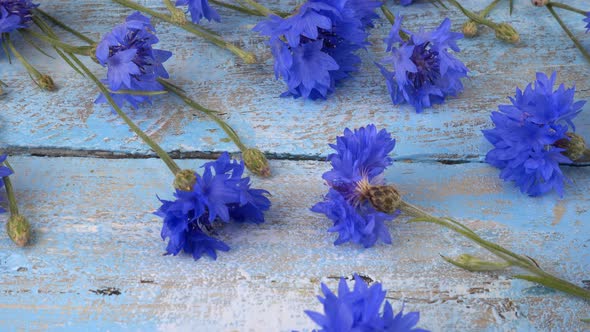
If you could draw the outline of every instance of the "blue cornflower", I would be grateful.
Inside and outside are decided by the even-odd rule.
[[[183,6],[188,5],[188,10],[190,13],[192,22],[198,24],[201,19],[213,20],[218,22],[220,21],[220,17],[214,8],[210,7],[208,0],[176,0],[176,6]]]
[[[0,0],[0,33],[9,33],[17,29],[28,27],[32,19],[32,9],[39,6],[39,4],[35,4],[30,0]]]
[[[324,312],[304,311],[312,320],[321,327],[321,332],[377,331],[406,332],[427,332],[427,330],[420,329],[415,327],[419,320],[420,316],[419,312],[411,312],[404,315],[402,310],[395,316],[390,301],[385,301],[386,291],[382,290],[382,286],[379,282],[369,287],[361,277],[354,275],[355,283],[353,290],[350,290],[344,278],[340,279],[337,296],[325,284],[321,284],[324,297],[317,297],[323,306]],[[383,302],[385,302],[382,313],[380,313]]]
[[[581,111],[585,101],[574,102],[575,87],[566,89],[562,83],[557,90],[553,90],[556,78],[555,71],[549,79],[544,73],[537,73],[535,85],[529,84],[523,92],[517,87],[515,97],[510,99],[513,105],[499,105],[499,112],[493,112],[491,118],[495,126],[493,129],[483,130],[484,136],[495,147],[486,154],[486,162],[501,169],[500,177],[507,181],[514,181],[521,191],[532,196],[540,195],[555,189],[559,195],[563,196],[563,183],[567,180],[560,169],[559,163],[570,164],[572,161],[561,153],[566,150],[557,146],[558,141],[570,139],[566,134],[570,128],[575,130],[572,120]]]
[[[127,90],[144,91],[160,91],[164,90],[163,86],[156,81],[158,77],[168,78],[169,76],[162,64],[171,57],[172,53],[168,51],[153,49],[152,45],[158,43],[154,27],[150,24],[150,19],[137,12],[127,17],[126,22],[117,26],[109,33],[105,35],[97,47],[96,57],[101,64],[107,67],[107,77],[104,81],[111,91]],[[150,96],[144,95],[117,93],[110,93],[119,107],[127,100],[135,109],[141,102],[150,102]],[[108,102],[102,93],[97,99],[95,103],[103,103]]]
[[[370,125],[354,130],[345,129],[343,136],[337,137],[336,145],[329,145],[337,152],[327,156],[333,168],[324,173],[323,177],[331,188],[323,201],[314,205],[311,210],[318,213],[323,213],[335,223],[328,231],[340,233],[334,244],[338,245],[350,241],[360,244],[366,247],[372,247],[379,238],[385,243],[390,244],[392,239],[384,222],[394,219],[400,212],[396,209],[389,211],[380,210],[372,191],[376,188],[382,188],[380,176],[383,172],[393,161],[388,155],[395,146],[395,141],[385,129],[378,131],[374,125]]]
[[[229,154],[223,153],[216,161],[203,164],[204,171],[202,176],[195,173],[196,181],[190,190],[183,190],[177,189],[174,195],[177,199],[173,201],[161,200],[162,204],[156,214],[164,219],[161,235],[163,239],[169,239],[166,250],[168,254],[176,255],[182,250],[193,255],[195,261],[206,254],[215,260],[217,256],[216,251],[227,251],[231,248],[223,242],[213,237],[214,233],[214,221],[219,220],[226,223],[230,221],[260,223],[264,222],[264,212],[270,208],[270,202],[266,196],[267,191],[258,189],[250,189],[250,177],[242,177],[245,163],[231,160]]]
[[[587,22],[587,24],[585,28],[587,29],[586,33],[590,32],[590,12],[587,12],[586,14],[586,18],[582,21]]]
[[[414,106],[417,112],[421,112],[425,108],[430,107],[434,104],[441,104],[449,96],[456,96],[464,89],[461,79],[467,76],[468,70],[463,63],[448,52],[449,48],[456,52],[461,51],[455,42],[464,36],[460,33],[450,32],[451,24],[450,19],[445,19],[437,29],[428,33],[422,29],[417,33],[403,31],[409,35],[409,40],[403,40],[400,36],[402,17],[398,16],[386,40],[387,50],[391,55],[382,59],[377,65],[385,78],[390,95],[394,105],[406,102]],[[388,64],[393,67],[393,72],[387,69]],[[398,47],[393,45],[398,43]]]
[[[1,189],[4,185],[2,178],[10,175],[13,173],[11,169],[7,167],[3,164],[7,157],[7,156],[5,153],[4,155],[0,155],[0,187]],[[5,212],[5,211],[1,206],[0,209],[0,213]]]
[[[367,29],[373,26],[372,21],[377,17],[375,10],[382,3],[371,0],[310,0],[305,3],[291,16],[284,18],[274,15],[254,27],[254,31],[270,37],[269,43],[274,59],[274,69],[276,78],[282,77],[287,85],[287,90],[282,96],[304,97],[312,99],[325,98],[334,91],[336,83],[349,77],[351,73],[357,71],[361,60],[354,52],[367,46]]]

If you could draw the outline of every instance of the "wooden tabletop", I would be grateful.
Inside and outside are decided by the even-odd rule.
[[[204,24],[259,57],[259,64],[246,65],[232,54],[166,23],[157,23],[159,47],[175,54],[166,64],[172,80],[203,105],[220,111],[248,145],[257,146],[271,157],[271,178],[253,177],[254,186],[272,192],[272,207],[261,225],[228,225],[220,230],[220,238],[233,248],[213,261],[206,257],[195,262],[189,255],[167,256],[160,234],[162,220],[153,214],[161,198],[172,198],[172,175],[147,147],[106,105],[93,105],[98,89],[57,57],[49,58],[17,38],[16,46],[41,72],[50,74],[60,89],[56,92],[43,92],[32,83],[23,67],[0,52],[0,79],[10,85],[0,97],[0,147],[10,154],[16,174],[12,177],[21,209],[35,229],[31,246],[17,249],[4,233],[0,236],[0,330],[95,330],[308,331],[315,327],[303,310],[322,310],[317,298],[322,281],[334,289],[340,277],[357,273],[382,283],[396,311],[405,303],[405,311],[421,311],[420,327],[435,331],[590,330],[580,319],[590,317],[590,303],[528,282],[511,279],[508,273],[469,273],[444,262],[439,255],[486,254],[462,237],[433,225],[408,224],[402,217],[389,224],[394,243],[366,249],[350,244],[334,247],[335,234],[327,232],[331,221],[308,210],[328,191],[320,176],[330,167],[324,160],[334,139],[347,127],[354,128],[371,123],[389,130],[397,140],[394,165],[385,172],[388,181],[397,185],[407,200],[437,215],[456,217],[483,237],[535,258],[544,269],[581,286],[590,286],[590,167],[583,165],[562,167],[571,181],[562,200],[554,193],[533,199],[520,193],[516,187],[499,179],[499,171],[482,161],[490,146],[480,131],[493,126],[488,116],[520,87],[534,80],[535,72],[558,72],[558,81],[577,86],[577,99],[590,99],[590,66],[546,9],[533,7],[528,0],[516,1],[512,17],[503,1],[493,13],[494,20],[510,22],[520,32],[521,42],[515,46],[496,40],[491,29],[482,28],[479,38],[460,40],[460,57],[471,71],[462,95],[417,115],[409,105],[392,106],[384,80],[373,63],[385,55],[382,40],[390,28],[385,19],[378,20],[366,51],[359,52],[364,62],[359,73],[341,85],[327,101],[280,98],[284,82],[274,80],[271,54],[260,36],[250,31],[259,19],[219,8],[223,23]],[[216,124],[172,96],[160,96],[138,110],[125,109],[136,123],[176,158],[182,167],[196,168],[222,151],[238,152]],[[109,1],[39,1],[43,9],[96,40],[132,12]],[[447,16],[458,31],[465,19],[456,9],[447,10],[419,1],[410,7],[390,6],[404,15],[406,29],[435,28]],[[584,34],[582,16],[565,12],[562,17],[586,47],[590,48],[590,34]],[[590,140],[590,103],[575,121],[578,133]],[[298,0],[260,2],[284,11],[297,5]],[[163,12],[165,8],[159,0],[144,0],[140,3]],[[461,1],[471,9],[483,9],[485,0]],[[86,64],[99,76],[105,76],[105,70],[87,59]],[[589,10],[587,0],[567,2]],[[0,223],[5,222],[9,214],[1,214]],[[77,41],[63,33],[65,41]]]

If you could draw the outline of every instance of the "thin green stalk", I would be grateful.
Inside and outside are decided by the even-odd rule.
[[[245,2],[251,6],[260,13],[264,15],[264,16],[277,15],[277,14],[273,12],[273,11],[258,3],[257,1],[253,0],[244,0]]]
[[[21,63],[35,80],[41,78],[42,74],[23,57],[14,46],[12,42],[9,37],[5,37],[6,44],[11,52]]]
[[[64,23],[62,22],[58,19],[38,8],[35,8],[34,11],[35,14],[39,13],[40,14],[46,18],[51,22],[66,31],[69,32],[80,39],[88,43],[88,44],[92,44],[96,43],[94,41],[83,34],[71,28]]]
[[[165,89],[174,94],[184,101],[187,105],[204,113],[219,125],[224,131],[228,136],[236,145],[243,153],[247,148],[241,141],[239,137],[233,128],[232,128],[221,119],[217,116],[215,111],[204,107],[196,102],[190,98],[176,87],[162,78],[158,78],[158,82],[162,84],[165,88]]]
[[[484,17],[484,18],[488,16],[488,15],[491,11],[501,0],[495,0],[492,2],[482,10],[479,14],[480,16]]]
[[[22,32],[25,34],[30,35],[38,39],[46,42],[55,47],[59,48],[68,53],[77,54],[87,56],[92,56],[94,48],[91,46],[74,46],[69,44],[42,34],[36,32],[31,30],[23,30]]]
[[[381,10],[386,18],[387,18],[391,25],[394,25],[395,23],[395,17],[394,15],[384,3],[381,7]],[[409,36],[404,32],[400,30],[399,34],[402,39],[404,40],[408,40],[409,38]]]
[[[19,215],[18,206],[15,194],[14,193],[14,189],[9,176],[6,176],[2,178],[2,179],[4,183],[5,189],[9,203],[9,208],[10,214],[15,216]],[[4,162],[12,171],[12,169],[6,161]]]
[[[550,2],[545,6],[549,6],[559,8],[573,12],[586,16],[588,11],[586,11],[573,7],[569,5],[557,2]]]
[[[8,85],[1,80],[0,81],[0,86],[2,86],[7,87]]]
[[[462,13],[470,19],[480,24],[488,26],[496,30],[498,28],[498,24],[472,12],[463,7],[458,1],[454,0],[446,0],[448,1],[453,5],[459,9]]]
[[[226,8],[246,14],[256,16],[265,16],[265,15],[256,10],[240,6],[227,3],[222,1],[214,0],[210,0],[209,2]]]
[[[137,10],[145,13],[179,27],[189,32],[201,37],[218,46],[226,49],[237,55],[247,63],[256,63],[256,58],[254,54],[243,50],[237,46],[230,43],[224,40],[220,37],[195,24],[188,22],[184,24],[178,24],[171,16],[163,14],[129,0],[111,0],[114,2],[129,8]]]
[[[569,37],[573,42],[577,48],[581,51],[582,55],[586,58],[586,60],[590,62],[590,53],[587,52],[584,47],[569,29],[557,14],[553,8],[552,9],[553,3],[547,3],[546,7],[552,15],[557,21],[564,31]]]
[[[164,150],[147,135],[119,108],[111,96],[108,90],[104,84],[78,59],[76,55],[71,55],[72,59],[97,86],[101,91],[116,112],[137,135],[157,154],[168,167],[175,176],[180,171],[180,167],[175,162]]]
[[[464,236],[490,252],[511,264],[523,268],[534,275],[514,275],[515,278],[531,281],[563,292],[590,300],[590,291],[576,285],[567,281],[554,276],[546,272],[539,267],[533,259],[526,256],[519,255],[497,244],[484,240],[467,227],[457,222],[442,218],[435,217],[426,212],[421,209],[406,202],[401,202],[400,209],[408,215],[415,217],[411,222],[427,222],[436,224],[451,230]]]

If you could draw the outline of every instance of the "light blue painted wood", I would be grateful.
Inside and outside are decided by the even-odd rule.
[[[372,47],[361,53],[364,63],[359,73],[342,85],[328,101],[307,101],[278,98],[284,83],[274,80],[270,54],[262,39],[249,30],[258,20],[221,9],[224,23],[209,25],[227,39],[255,52],[262,62],[256,66],[243,64],[232,55],[167,24],[157,24],[162,48],[172,50],[175,55],[166,65],[175,83],[182,85],[197,101],[222,112],[230,125],[234,126],[247,144],[256,145],[266,152],[310,156],[325,155],[328,151],[327,144],[347,126],[355,127],[372,123],[386,127],[398,137],[397,157],[405,158],[481,159],[490,147],[479,131],[490,126],[489,116],[499,103],[505,103],[517,84],[522,87],[532,80],[536,71],[559,71],[559,80],[570,85],[575,82],[579,88],[578,98],[590,98],[590,67],[544,8],[534,8],[525,0],[517,2],[514,15],[509,18],[506,4],[502,4],[492,13],[497,19],[510,21],[521,33],[522,41],[517,47],[497,41],[489,29],[482,28],[482,37],[459,42],[464,51],[459,55],[471,70],[471,78],[465,82],[466,89],[462,96],[418,115],[410,107],[390,105],[384,81],[372,63],[384,55],[381,41],[389,29],[383,18],[371,34]],[[5,55],[0,55],[0,78],[10,85],[0,105],[0,144],[12,148],[54,148],[104,150],[119,152],[147,153],[147,149],[107,107],[92,105],[97,90],[88,81],[78,76],[59,59],[50,59],[19,43],[25,54],[43,71],[51,74],[61,89],[56,93],[42,92],[35,88],[19,64],[8,65]],[[223,142],[224,136],[214,123],[188,109],[172,97],[156,98],[154,105],[132,113],[132,117],[167,150],[206,151],[236,150],[232,144]],[[96,39],[131,12],[107,1],[59,1],[41,1],[44,9]],[[422,25],[432,29],[446,16],[451,17],[457,30],[465,20],[456,10],[442,11],[425,2],[408,7],[392,7],[406,16],[407,28],[416,30]],[[585,34],[580,15],[565,13],[564,18],[586,46],[590,46],[590,36]],[[588,105],[576,122],[580,133],[590,139],[590,114]],[[271,7],[287,9],[295,6],[295,1],[268,1]],[[468,7],[476,9],[484,6],[482,0],[461,1]],[[160,1],[150,0],[141,3],[164,10]],[[587,1],[577,0],[570,3],[579,7],[589,7]],[[104,75],[104,70],[95,64],[92,68],[99,76]]]
[[[337,280],[330,278],[360,273],[382,282],[396,308],[405,300],[407,310],[420,310],[421,326],[436,331],[461,330],[477,331],[536,330],[578,331],[589,327],[578,321],[590,314],[588,303],[526,282],[509,280],[505,275],[468,273],[443,262],[438,254],[453,256],[463,253],[484,254],[467,241],[435,226],[406,224],[402,217],[389,225],[394,241],[392,246],[380,245],[367,250],[349,245],[332,246],[335,236],[326,232],[329,220],[307,210],[328,190],[320,179],[328,164],[319,162],[271,161],[276,174],[270,179],[254,179],[254,185],[272,192],[273,205],[263,225],[232,225],[219,229],[220,237],[233,248],[230,252],[220,254],[217,262],[205,259],[195,262],[185,254],[177,257],[162,256],[166,244],[159,237],[161,221],[151,213],[158,207],[157,194],[164,198],[171,198],[171,176],[159,160],[106,160],[100,159],[16,157],[11,159],[18,173],[13,178],[22,211],[30,220],[35,230],[33,245],[22,249],[15,248],[5,235],[0,236],[0,325],[3,330],[74,330],[89,329],[132,330],[271,331],[310,330],[314,325],[302,314],[305,309],[321,310],[316,298],[322,281],[335,288]],[[578,284],[589,279],[590,259],[588,248],[590,230],[588,200],[590,167],[567,168],[565,172],[575,182],[562,201],[551,195],[534,199],[519,194],[513,187],[498,180],[496,170],[481,164],[442,165],[437,163],[397,163],[386,172],[387,181],[394,181],[407,200],[423,207],[435,214],[455,216],[486,238],[533,257],[547,270]],[[121,295],[103,296],[89,291],[108,287],[119,288]],[[182,160],[180,166],[194,168],[203,163],[197,160]],[[1,224],[7,215],[0,215]]]

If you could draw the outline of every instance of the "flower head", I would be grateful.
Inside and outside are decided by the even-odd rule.
[[[32,19],[32,11],[34,8],[39,6],[39,4],[35,4],[30,0],[0,0],[0,33],[9,33],[17,29],[28,27]]]
[[[11,169],[7,167],[3,164],[7,157],[7,156],[5,153],[4,155],[0,155],[0,187],[1,189],[4,185],[2,178],[10,175],[13,173]],[[5,211],[1,206],[0,209],[0,213],[5,212]]]
[[[590,11],[586,13],[586,18],[582,21],[587,22],[587,25],[584,27],[587,29],[586,33],[590,32]]]
[[[204,171],[202,176],[195,173],[196,180],[192,188],[187,190],[177,189],[174,195],[177,199],[173,201],[161,200],[162,204],[156,214],[164,219],[161,235],[164,240],[168,238],[167,254],[177,255],[181,250],[192,254],[195,260],[206,254],[216,260],[216,251],[226,251],[230,248],[223,242],[213,237],[214,233],[214,222],[218,220],[225,222],[230,221],[260,223],[264,222],[264,212],[270,208],[270,202],[266,196],[268,192],[264,190],[250,188],[250,181],[248,177],[242,178],[244,166],[243,162],[232,161],[228,153],[223,153],[216,161],[203,164]]]
[[[372,247],[380,238],[384,243],[391,244],[391,236],[384,222],[394,219],[399,213],[394,201],[400,197],[392,197],[384,192],[380,177],[383,172],[392,162],[388,154],[394,149],[395,141],[387,131],[383,130],[378,131],[373,124],[354,130],[345,129],[343,136],[337,137],[336,145],[330,145],[336,152],[327,156],[333,168],[324,173],[323,177],[331,188],[323,201],[314,205],[311,210],[318,213],[323,213],[334,223],[328,232],[338,232],[339,236],[334,244],[338,245],[349,241],[360,244],[366,247]],[[374,204],[378,201],[386,202],[390,209],[380,209],[385,204]]]
[[[517,87],[515,98],[510,98],[512,105],[499,105],[499,112],[493,112],[491,118],[495,125],[493,129],[483,130],[484,136],[495,147],[486,154],[486,162],[501,169],[500,177],[507,181],[514,181],[521,191],[532,196],[541,195],[554,189],[563,196],[563,184],[566,179],[559,166],[560,163],[571,163],[572,161],[563,154],[564,149],[557,147],[557,141],[565,139],[569,140],[568,129],[575,130],[572,120],[581,110],[585,101],[574,102],[575,87],[566,89],[562,83],[557,89],[553,90],[556,78],[556,72],[549,79],[544,73],[537,73],[535,85],[529,84],[523,92]]]
[[[385,78],[390,95],[394,105],[406,102],[414,106],[417,112],[433,105],[443,103],[447,96],[457,96],[463,89],[461,78],[466,77],[468,71],[464,64],[450,53],[448,49],[459,52],[460,50],[455,42],[464,35],[450,31],[451,23],[449,19],[445,19],[436,30],[428,32],[421,30],[417,33],[405,32],[409,34],[409,40],[403,40],[400,36],[402,17],[398,16],[391,30],[389,37],[385,40],[387,44],[387,51],[392,54],[384,58],[377,65]],[[392,67],[393,71],[387,70],[388,65]]]
[[[110,94],[120,107],[126,100],[134,107],[143,102],[150,102],[150,95],[115,93],[120,90],[151,91],[160,91],[165,88],[156,80],[160,77],[169,78],[168,74],[162,64],[172,56],[171,52],[152,48],[159,41],[155,34],[155,30],[151,24],[150,19],[137,12],[127,17],[126,22],[117,26],[109,33],[105,35],[97,47],[96,57],[101,64],[107,67],[107,78],[105,82],[111,91],[116,92]],[[101,94],[95,102],[100,103],[106,102],[106,98]]]
[[[176,6],[183,6],[188,5],[188,10],[191,15],[191,19],[193,23],[198,24],[201,19],[213,20],[218,22],[220,21],[220,17],[216,11],[209,5],[208,0],[176,0]]]
[[[379,282],[369,287],[362,278],[355,274],[355,285],[351,291],[348,287],[344,278],[340,279],[337,296],[325,284],[321,285],[324,297],[317,297],[323,306],[324,312],[304,311],[312,320],[321,327],[322,332],[372,331],[419,332],[426,332],[426,330],[415,328],[420,316],[419,312],[411,312],[404,315],[402,310],[395,316],[391,304],[385,300],[386,291],[382,290],[382,286]],[[382,305],[384,309],[380,313]]]
[[[361,60],[354,52],[367,46],[367,29],[372,27],[372,20],[377,17],[374,9],[380,6],[380,1],[366,0],[310,0],[305,3],[291,16],[284,18],[274,15],[255,26],[254,30],[263,35],[270,37],[269,43],[274,59],[274,69],[276,78],[282,77],[287,85],[287,90],[282,96],[304,97],[312,99],[325,98],[334,91],[336,83],[350,76],[351,73],[357,71]]]

